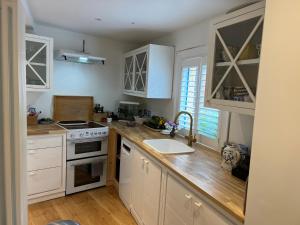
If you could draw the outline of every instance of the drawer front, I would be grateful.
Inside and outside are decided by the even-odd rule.
[[[28,150],[27,153],[27,171],[39,170],[49,168],[57,167],[61,167],[62,165],[62,158],[63,160],[62,153],[63,155],[62,147],[58,147],[54,148],[48,148],[42,149]]]
[[[58,189],[62,186],[62,168],[60,167],[55,167],[57,168],[53,168],[35,171],[31,172],[27,172],[28,174],[27,185],[28,195],[31,195],[41,193]]]
[[[63,144],[63,137],[61,136],[49,136],[51,137],[46,136],[44,137],[28,138],[27,141],[27,149],[33,149],[48,148],[61,147]]]

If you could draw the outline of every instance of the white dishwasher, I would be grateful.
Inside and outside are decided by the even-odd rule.
[[[122,138],[121,147],[120,173],[119,186],[119,195],[121,199],[127,208],[130,210],[131,202],[131,178],[132,180],[131,173],[132,175],[131,168],[131,163],[133,148],[133,144],[126,139]]]

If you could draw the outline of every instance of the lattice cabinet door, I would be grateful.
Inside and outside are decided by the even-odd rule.
[[[124,78],[124,92],[129,91],[129,92],[133,90],[134,74],[134,56],[132,55],[125,57],[125,61]]]
[[[137,53],[135,56],[135,75],[134,86],[134,90],[138,92],[146,92],[147,85],[147,81],[148,63],[148,55],[147,51],[142,51],[144,52]]]
[[[25,35],[26,55],[26,78],[27,90],[31,91],[35,91],[44,90],[50,89],[52,75],[53,59],[53,39],[46,37],[42,37],[35,35],[27,34]]]
[[[264,16],[264,7],[247,13],[242,13],[242,10],[240,16],[225,20],[221,20],[213,25],[213,32],[212,36],[213,44],[210,49],[211,53],[208,76],[208,88],[206,94],[206,100],[210,106],[225,110],[248,114],[254,114],[258,76],[260,58],[260,53],[262,37]]]
[[[156,99],[170,99],[172,94],[173,66],[174,68],[174,47],[159,45],[151,44],[138,48],[126,53],[124,56],[125,66],[124,64],[123,85],[123,92],[124,94],[138,97]]]

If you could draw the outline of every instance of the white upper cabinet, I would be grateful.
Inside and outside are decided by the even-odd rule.
[[[173,69],[174,65],[174,49],[173,47],[150,44],[141,48],[128,52],[124,57],[124,87],[124,94],[147,98],[153,98],[170,99],[172,94]]]
[[[260,57],[259,59],[262,39],[264,16],[264,12],[265,2],[259,2],[219,18],[212,22],[209,50],[206,97],[206,106],[223,110],[246,114],[253,115],[255,110],[256,95]]]
[[[53,38],[43,37],[39,36],[30,34],[25,34],[26,56],[26,61],[25,59],[26,67],[26,79],[27,91],[45,91],[51,89],[51,84],[53,69]]]

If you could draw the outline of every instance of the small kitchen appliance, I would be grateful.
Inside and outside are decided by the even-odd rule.
[[[134,117],[139,115],[138,114],[138,113],[140,105],[138,102],[122,101],[120,101],[118,108],[118,116],[120,120],[123,120],[134,121]]]

